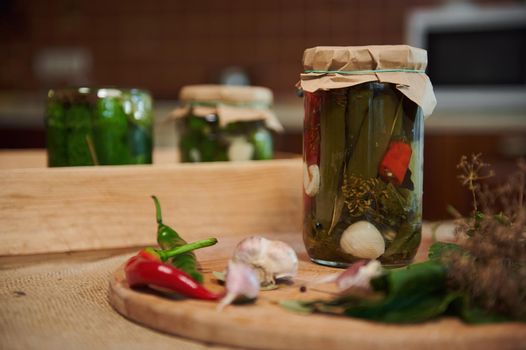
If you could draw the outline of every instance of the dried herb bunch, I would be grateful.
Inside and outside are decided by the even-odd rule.
[[[411,208],[408,206],[407,199],[398,191],[404,191],[404,189],[397,190],[392,184],[384,182],[377,178],[364,178],[352,175],[343,179],[342,191],[344,195],[346,205],[349,211],[350,216],[354,218],[367,218],[379,224],[388,225],[398,225],[403,221],[407,219],[408,213]],[[408,198],[410,195],[406,189],[405,194]]]
[[[345,176],[343,182],[342,191],[345,196],[345,203],[349,210],[350,215],[354,217],[365,215],[367,212],[372,211],[371,207],[379,201],[379,199],[386,196],[385,186],[381,186],[383,183],[377,178],[370,178],[366,179],[356,176],[351,176],[347,179]]]
[[[463,156],[458,166],[463,172],[459,177],[463,185],[469,189],[473,197],[473,212],[470,218],[458,220],[457,233],[461,250],[452,250],[443,255],[441,260],[447,266],[450,287],[455,290],[462,290],[470,296],[474,305],[487,311],[508,315],[521,320],[526,317],[526,210],[524,203],[526,165],[525,161],[519,161],[518,172],[509,177],[506,183],[493,188],[480,182],[494,175],[488,165],[482,162],[480,154],[469,157]]]

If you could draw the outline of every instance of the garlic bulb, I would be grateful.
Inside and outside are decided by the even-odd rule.
[[[252,236],[241,241],[237,246],[234,252],[232,260],[236,262],[242,262],[250,265],[258,271],[261,284],[264,285],[274,284],[276,279],[291,278],[296,275],[298,267],[298,260],[296,254],[292,248],[284,242],[269,240],[260,236]]]
[[[230,141],[230,145],[228,149],[228,159],[231,161],[244,161],[252,159],[254,152],[254,146],[246,140],[242,135],[238,137],[233,137]]]
[[[385,249],[385,242],[379,230],[372,224],[366,221],[359,221],[349,226],[343,233],[340,240],[340,246],[343,251],[354,256],[354,257],[366,259],[376,259],[384,253]]]
[[[255,299],[259,293],[260,283],[256,271],[249,266],[243,263],[231,261],[230,260],[226,271],[225,286],[227,292],[225,296],[218,305],[218,310],[222,310],[225,306],[230,304],[240,297],[250,299]]]
[[[320,174],[318,165],[315,164],[307,166],[304,162],[303,167],[304,192],[310,197],[314,196],[318,193],[319,189],[320,181]]]

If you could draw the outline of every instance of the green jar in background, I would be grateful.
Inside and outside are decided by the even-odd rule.
[[[48,162],[49,167],[133,164],[151,164],[153,139],[152,134],[153,125],[152,100],[148,92],[136,89],[96,88],[81,87],[52,90],[49,91],[46,115],[46,131]]]
[[[268,88],[248,86],[199,85],[184,86],[179,95],[181,105],[171,115],[175,119],[181,162],[188,162],[264,160],[273,158],[273,131],[280,132],[283,128],[270,109],[273,98],[272,92]]]

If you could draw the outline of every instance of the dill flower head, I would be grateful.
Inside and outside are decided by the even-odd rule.
[[[519,161],[519,171],[511,176],[506,183],[495,187],[481,186],[479,181],[493,175],[492,171],[480,174],[488,166],[480,160],[480,154],[469,158],[463,156],[458,167],[464,171],[459,180],[472,192],[474,209],[472,217],[460,220],[457,226],[457,234],[462,251],[451,251],[443,256],[442,260],[448,267],[448,275],[451,288],[464,291],[470,296],[475,305],[487,310],[506,314],[516,318],[526,318],[526,210],[524,202],[526,166],[524,161]]]

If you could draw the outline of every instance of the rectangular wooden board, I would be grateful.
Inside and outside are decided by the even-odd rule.
[[[302,159],[279,160],[232,163],[225,162],[202,164],[181,164],[149,166],[121,166],[53,168],[7,169],[0,170],[0,256],[69,252],[102,249],[111,249],[154,244],[156,228],[154,204],[150,196],[157,195],[161,201],[165,223],[172,226],[189,241],[212,236],[246,235],[268,232],[301,232]]]

